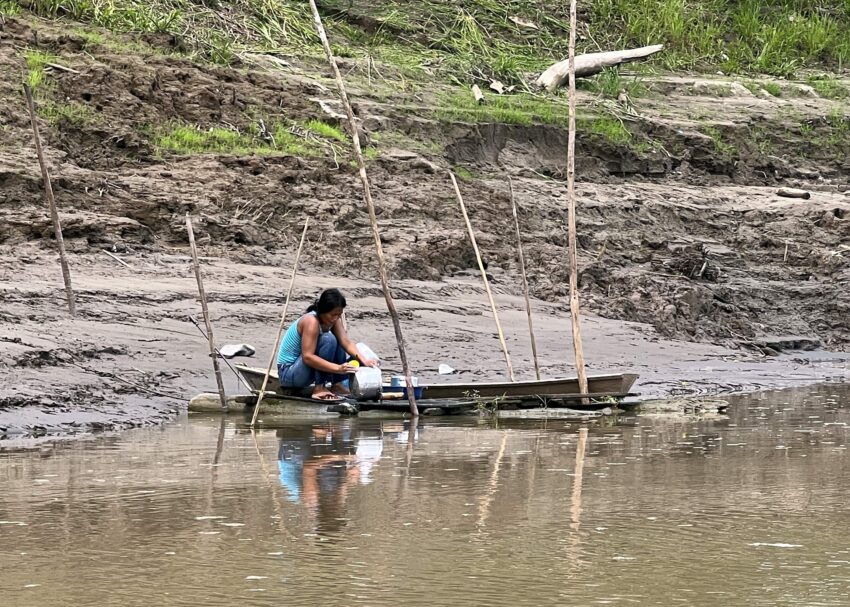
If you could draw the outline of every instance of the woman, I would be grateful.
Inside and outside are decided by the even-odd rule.
[[[282,341],[277,360],[280,385],[284,388],[307,388],[313,384],[312,398],[323,400],[337,400],[340,394],[349,394],[348,389],[343,382],[347,379],[348,374],[356,371],[356,367],[346,362],[356,358],[363,366],[378,367],[378,361],[364,355],[349,337],[341,320],[346,304],[345,297],[337,288],[324,290],[317,301],[307,309],[306,313],[288,328]],[[332,386],[331,391],[325,387],[329,382]]]

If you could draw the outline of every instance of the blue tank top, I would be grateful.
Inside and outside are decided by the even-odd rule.
[[[301,319],[308,315],[317,316],[316,312],[309,312],[300,318],[288,328],[281,343],[277,359],[277,366],[292,364],[298,360],[302,353],[302,340],[298,329]]]

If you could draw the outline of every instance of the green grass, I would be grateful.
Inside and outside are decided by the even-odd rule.
[[[68,125],[79,127],[88,124],[93,124],[97,122],[98,116],[90,106],[74,101],[70,101],[59,103],[51,100],[47,100],[42,102],[38,108],[38,114],[44,118],[51,124],[55,126]]]
[[[462,166],[456,166],[452,168],[454,173],[461,181],[470,181],[475,179],[475,174],[468,169]]]
[[[703,125],[698,130],[712,139],[715,152],[728,158],[733,157],[737,155],[737,148],[732,144],[725,141],[722,132],[716,127],[709,125]]]
[[[648,88],[642,83],[640,79],[622,77],[618,68],[607,68],[599,74],[592,78],[577,79],[577,87],[581,89],[596,93],[604,98],[617,99],[621,92],[625,91],[630,98],[634,99],[648,95]]]
[[[762,89],[769,93],[772,97],[781,97],[782,93],[782,89],[780,85],[774,82],[766,82],[761,85]]]
[[[284,124],[278,122],[269,130],[261,130],[255,124],[250,131],[245,133],[222,127],[201,128],[195,125],[175,124],[153,133],[153,142],[158,149],[184,155],[211,153],[242,155],[256,154],[261,155],[271,155],[280,154],[306,157],[320,155],[323,151],[318,144],[297,136],[290,132]]]
[[[13,0],[0,0],[0,16],[15,16],[19,14],[21,9],[20,5]]]
[[[818,78],[810,78],[808,82],[820,96],[827,99],[842,100],[850,98],[850,89],[844,84],[833,78],[824,77]]]
[[[789,77],[802,67],[821,66],[838,70],[850,64],[850,1],[846,0],[630,0],[590,0],[581,6],[582,30],[578,52],[663,43],[667,49],[651,62],[672,69],[720,69],[729,73],[765,73]],[[402,78],[438,73],[464,83],[494,78],[523,87],[528,76],[567,56],[568,4],[553,4],[537,0],[465,0],[461,3],[439,0],[403,3],[392,0],[323,0],[322,7],[330,39],[340,55],[357,60],[370,55],[398,67]],[[275,50],[303,56],[317,56],[318,44],[307,3],[297,0],[122,0],[0,0],[0,11],[18,11],[21,5],[43,17],[89,23],[117,32],[171,34],[203,60],[229,64],[244,50]],[[598,88],[609,96],[619,84],[613,76],[602,76]],[[534,28],[516,24],[515,18],[533,22]]]
[[[501,95],[485,93],[486,103],[478,105],[471,92],[467,90],[454,93],[441,98],[436,114],[439,119],[452,122],[457,121],[473,123],[500,123],[527,126],[534,124],[548,124],[566,126],[568,122],[568,109],[565,104],[549,99],[536,97],[525,94]]]
[[[605,140],[615,145],[619,145],[628,146],[632,141],[632,134],[620,119],[609,116],[599,116],[591,118],[580,118],[577,122],[577,131],[581,133],[585,132],[591,135]]]
[[[56,63],[60,60],[56,55],[35,49],[27,49],[24,53],[27,69],[26,83],[34,90],[38,89],[44,82],[45,78],[45,68],[48,63]]]
[[[348,142],[348,136],[339,128],[317,119],[314,119],[309,121],[304,125],[306,129],[314,134],[324,138],[331,139],[341,142]]]

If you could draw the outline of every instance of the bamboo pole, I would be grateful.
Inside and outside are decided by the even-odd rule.
[[[393,326],[406,383],[411,414],[416,418],[419,414],[414,393],[412,378],[406,354],[405,343],[396,309],[389,286],[389,280],[374,205],[359,138],[356,121],[347,95],[344,83],[330,46],[315,0],[309,0],[316,28],[328,61],[332,69],[341,101],[345,109],[352,139],[352,147],[363,189],[363,196],[368,212],[376,249],[381,285]]]
[[[48,170],[45,161],[38,128],[31,87],[26,82],[23,86],[33,131],[37,155],[44,183],[45,193],[49,208],[59,255],[68,306],[71,317],[75,317],[75,296],[72,285],[69,265],[67,259],[59,216]]]
[[[290,282],[283,310],[275,343],[268,363],[266,372],[254,409],[250,426],[253,428],[256,423],[261,404],[263,400],[270,374],[278,354],[281,340],[285,326],[286,317],[297,273],[299,261],[309,225],[309,217],[305,221],[301,237],[292,269]]]
[[[461,193],[454,174],[450,170],[449,174],[465,221],[481,275],[491,308],[496,326],[500,343],[502,348],[509,376],[512,382],[516,381],[514,375],[511,361],[495,303],[480,253]]]
[[[568,222],[568,261],[570,269],[570,309],[576,369],[581,393],[588,393],[588,388],[581,332],[578,287],[576,218],[575,167],[576,107],[575,64],[575,48],[577,24],[577,0],[570,0],[569,72],[569,122],[567,164]]]
[[[536,378],[539,381],[541,377],[539,366],[535,336],[534,331],[528,284],[523,251],[521,233],[518,218],[518,213],[514,195],[512,179],[508,177],[513,216],[516,230],[518,257],[520,266],[526,307],[531,345]]]
[[[211,357],[219,395],[221,402],[222,410],[226,412],[228,409],[224,387],[216,350],[212,327],[208,310],[206,297],[202,279],[192,223],[191,219],[188,213],[186,215],[186,224],[195,274],[199,293],[199,298],[202,308],[203,316],[205,324]]]

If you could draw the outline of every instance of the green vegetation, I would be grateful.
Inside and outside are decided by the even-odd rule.
[[[626,127],[622,121],[614,117],[608,116],[601,116],[593,118],[583,118],[577,121],[577,130],[580,132],[587,132],[592,136],[596,136],[616,145],[629,145],[632,140],[632,134]]]
[[[699,128],[700,132],[708,136],[712,139],[715,151],[719,154],[728,158],[733,157],[737,155],[737,148],[733,145],[725,141],[722,133],[717,127],[709,125],[705,125]]]
[[[0,0],[0,16],[14,16],[20,13],[20,5],[13,0]]]
[[[782,93],[782,89],[781,89],[780,85],[774,82],[767,82],[762,84],[762,88],[767,92],[774,97],[780,97]]]
[[[59,60],[57,56],[39,50],[29,49],[24,54],[28,71],[26,81],[29,86],[34,90],[38,89],[44,81],[46,65],[50,63],[57,63]]]
[[[313,119],[309,121],[304,125],[306,129],[314,134],[324,138],[333,139],[340,142],[347,142],[348,138],[344,132],[339,128],[326,123],[320,120]]]
[[[850,98],[850,91],[845,85],[833,78],[825,77],[819,78],[810,78],[808,82],[821,97],[829,99],[842,100]]]
[[[315,156],[322,153],[319,143],[296,136],[284,124],[277,122],[269,132],[260,123],[252,127],[251,132],[245,133],[223,127],[212,127],[204,129],[194,125],[174,124],[153,134],[154,143],[157,148],[184,155],[211,153],[242,155],[252,154],[265,155],[279,154],[301,156]]]
[[[608,68],[593,78],[585,79],[577,79],[577,88],[596,93],[605,98],[613,99],[617,99],[623,90],[631,99],[647,96],[648,91],[647,87],[642,83],[640,79],[622,77],[619,68]]]
[[[527,94],[499,95],[485,93],[486,103],[478,105],[469,89],[443,97],[439,102],[439,107],[436,112],[438,118],[448,121],[460,121],[474,123],[484,123],[491,122],[529,126],[533,124],[549,124],[566,126],[568,122],[568,109],[565,104]]]
[[[850,64],[850,0],[700,0],[592,0],[582,7],[579,52],[664,43],[667,49],[652,61],[667,68],[722,69],[729,73],[763,73],[787,76],[804,67],[820,66],[840,69]],[[369,57],[398,68],[401,78],[438,72],[465,84],[495,78],[509,84],[525,85],[528,76],[567,56],[568,3],[552,4],[537,0],[463,0],[426,0],[401,4],[392,0],[323,0],[322,6],[329,35],[339,54],[369,66]],[[168,33],[202,59],[227,65],[245,50],[283,51],[302,56],[319,56],[318,43],[307,4],[301,0],[231,0],[224,5],[216,0],[0,0],[2,11],[7,13],[21,6],[47,18],[72,20],[96,25],[115,32]],[[614,74],[597,79],[600,91],[609,96],[621,87]]]
[[[48,99],[41,101],[37,109],[38,114],[47,120],[50,124],[55,125],[65,124],[75,126],[81,126],[87,124],[91,124],[97,121],[97,114],[93,111],[91,107],[75,101],[71,101],[60,103]]]
[[[474,173],[468,169],[462,166],[456,166],[452,168],[454,173],[461,181],[472,181],[475,177]]]

